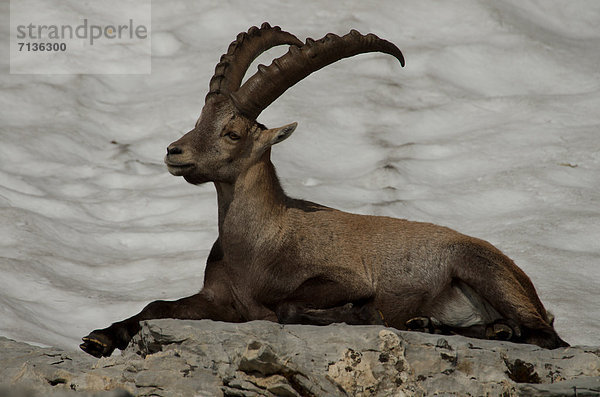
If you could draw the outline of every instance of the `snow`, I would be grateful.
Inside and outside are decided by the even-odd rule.
[[[185,297],[201,289],[205,259],[216,236],[216,196],[212,185],[192,186],[168,174],[162,162],[166,146],[195,125],[215,64],[237,33],[268,20],[301,37],[319,38],[329,31],[343,34],[354,28],[364,33],[372,32],[397,44],[405,52],[406,68],[385,54],[367,54],[344,60],[318,72],[289,90],[260,116],[260,121],[271,127],[299,121],[295,136],[273,149],[273,160],[288,194],[353,212],[393,216],[441,224],[489,241],[509,255],[531,277],[544,304],[556,315],[556,329],[569,343],[600,345],[600,36],[600,3],[593,1],[418,1],[342,2],[304,1],[302,5],[271,0],[251,3],[242,0],[152,2],[152,74],[146,75],[8,75],[8,59],[2,57],[0,147],[0,336],[76,350],[80,338],[92,330],[133,315],[152,300]],[[258,59],[262,64],[285,51],[278,47]],[[8,25],[1,25],[1,42],[9,41]],[[8,19],[8,2],[1,2],[0,11]]]

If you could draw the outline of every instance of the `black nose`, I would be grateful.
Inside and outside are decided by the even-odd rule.
[[[169,146],[167,149],[167,154],[170,155],[174,155],[181,154],[183,153],[181,149],[179,147],[175,146]]]

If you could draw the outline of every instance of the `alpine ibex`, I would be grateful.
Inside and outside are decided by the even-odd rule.
[[[340,59],[368,52],[382,52],[392,55],[404,66],[403,54],[395,45],[372,34],[362,35],[354,30],[341,37],[330,33],[318,41],[307,39],[304,44],[293,35],[265,23],[237,36],[216,67],[201,114],[194,128],[168,147],[165,159],[169,172],[193,184],[213,182],[217,190],[219,235],[208,257],[203,288],[198,294],[175,301],[154,301],[138,314],[84,337],[81,349],[97,357],[110,355],[115,348],[123,349],[139,330],[141,320],[158,318],[207,319],[234,322],[264,319],[284,323],[325,324],[344,321],[353,324],[385,324],[398,329],[414,329],[536,344],[547,349],[568,346],[558,335],[528,276],[506,256],[490,244],[441,226],[385,217],[356,215],[285,196],[270,158],[272,146],[288,138],[296,128],[296,122],[271,130],[256,121],[259,114],[286,90],[313,72]],[[240,85],[251,62],[270,47],[287,44],[290,50],[267,66],[259,65],[257,73]]]

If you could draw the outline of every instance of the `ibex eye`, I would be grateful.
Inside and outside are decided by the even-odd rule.
[[[242,137],[241,136],[234,132],[229,132],[225,135],[227,136],[232,140],[238,140]]]

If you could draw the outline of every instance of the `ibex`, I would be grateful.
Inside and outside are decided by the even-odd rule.
[[[363,35],[354,30],[341,37],[330,33],[318,41],[307,39],[304,44],[293,35],[265,23],[237,36],[216,67],[201,114],[194,128],[168,147],[165,162],[170,173],[192,184],[215,183],[218,202],[218,237],[208,257],[203,288],[198,294],[175,301],[155,301],[146,306],[139,314],[103,329],[94,331],[84,338],[80,348],[96,357],[109,356],[115,348],[123,349],[139,330],[141,320],[161,318],[208,319],[231,322],[268,320],[284,323],[326,324],[339,321],[354,324],[385,324],[393,328],[459,334],[468,336],[536,344],[545,348],[568,346],[554,330],[551,316],[543,306],[528,276],[505,255],[489,243],[437,225],[385,217],[350,214],[311,202],[290,198],[283,191],[270,158],[272,146],[288,138],[296,128],[296,122],[271,130],[256,121],[259,114],[286,90],[313,72],[343,58],[369,52],[380,52],[395,56],[404,67],[403,55],[395,45],[372,34]],[[289,51],[268,66],[260,65],[257,72],[242,85],[242,80],[251,62],[270,47],[289,44]]]

